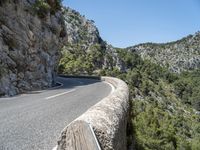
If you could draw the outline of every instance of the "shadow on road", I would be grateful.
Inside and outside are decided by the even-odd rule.
[[[10,97],[1,97],[0,99],[3,98],[13,98],[21,96],[23,94],[33,94],[35,95],[40,94],[47,91],[59,90],[66,89],[73,89],[77,87],[84,86],[97,83],[100,82],[101,82],[100,77],[88,77],[90,78],[83,76],[78,77],[80,76],[73,77],[75,76],[58,76],[56,79],[56,85],[52,87],[43,89],[36,89],[31,91],[27,91],[23,93]]]
[[[71,89],[77,87],[84,86],[97,83],[100,82],[101,82],[101,80],[95,79],[79,78],[70,78],[72,77],[68,78],[58,77],[57,79],[57,83],[59,83],[64,84],[60,86],[60,85],[57,87],[49,88],[53,90],[55,89],[59,89],[57,88],[62,89]]]

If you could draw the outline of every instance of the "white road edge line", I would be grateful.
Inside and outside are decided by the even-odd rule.
[[[62,95],[70,93],[75,91],[77,89],[74,89],[61,93],[48,97],[45,98],[46,100],[54,98]]]
[[[107,84],[111,87],[111,93],[109,94],[111,94],[115,91],[115,87],[110,83],[105,81],[103,82]]]

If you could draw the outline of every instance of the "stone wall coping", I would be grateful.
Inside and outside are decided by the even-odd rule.
[[[112,150],[110,149],[118,150],[122,150],[120,149],[126,150],[126,129],[129,107],[129,90],[127,84],[123,81],[117,78],[111,77],[101,77],[101,81],[107,82],[115,87],[115,90],[106,97],[90,108],[83,114],[71,123],[63,130],[59,140],[58,143],[57,150],[68,150],[70,149],[79,150],[76,146],[72,148],[72,145],[76,145],[78,142],[82,141],[78,135],[78,141],[74,140],[74,136],[73,137],[68,137],[71,136],[76,134],[74,134],[70,135],[65,133],[71,132],[77,134],[82,134],[82,132],[78,133],[80,131],[79,129],[75,131],[71,131],[73,127],[76,123],[81,121],[85,122],[90,126],[91,126],[95,134],[93,138],[96,138],[98,142],[97,145],[100,145],[101,149],[106,150]],[[90,136],[91,137],[90,135],[81,135],[82,138],[86,138]],[[73,138],[75,144],[71,144],[74,142],[68,142]],[[85,145],[85,143],[80,144],[80,143],[77,145]],[[88,140],[90,139],[85,139]],[[89,149],[91,148],[86,148]]]

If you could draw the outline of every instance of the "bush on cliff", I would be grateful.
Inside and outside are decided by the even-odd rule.
[[[33,6],[34,9],[39,17],[44,18],[45,18],[48,13],[50,12],[51,14],[55,14],[56,11],[61,10],[62,5],[61,7],[61,5],[62,1],[60,0],[36,0]]]
[[[92,74],[96,68],[97,67],[101,65],[101,60],[103,56],[103,54],[100,50],[100,45],[97,44],[90,47],[87,53],[84,52],[86,51],[83,51],[81,46],[77,44],[74,44],[70,45],[66,46],[68,47],[63,48],[62,55],[62,57],[59,64],[59,73],[70,74],[78,75],[79,74]]]

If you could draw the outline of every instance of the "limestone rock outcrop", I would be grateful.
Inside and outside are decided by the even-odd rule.
[[[198,32],[193,35],[190,35],[177,41],[173,42],[165,43],[161,44],[151,43],[140,44],[132,47],[127,48],[127,50],[138,53],[143,59],[147,59],[151,60],[151,61],[162,65],[167,67],[173,72],[179,73],[183,71],[190,70],[199,69],[200,67],[200,32]]]
[[[68,42],[70,44],[81,44],[83,50],[86,51],[88,50],[91,45],[99,43],[99,44],[103,44],[103,41],[100,36],[97,28],[94,24],[94,22],[95,21],[86,19],[85,16],[83,16],[78,12],[68,7],[64,9],[64,16],[65,24],[67,32]]]
[[[99,31],[95,24],[93,20],[90,20],[83,16],[78,12],[68,7],[67,7],[65,8],[64,9],[64,20],[66,28],[68,43],[63,49],[63,54],[60,65],[60,73],[71,74],[88,74],[89,71],[89,73],[98,74],[98,71],[102,69],[110,69],[117,68],[120,70],[124,70],[124,66],[123,62],[119,59],[117,51],[112,45],[107,44],[107,42],[103,40],[102,39],[99,33]],[[82,62],[81,64],[77,66],[80,62],[79,60],[83,61]]]
[[[35,8],[35,0],[4,0],[0,2],[0,95],[3,96],[5,95],[10,96],[30,90],[37,90],[52,86],[54,83],[55,78],[54,78],[58,60],[60,56],[59,48],[60,50],[63,45],[64,40],[65,42],[65,29],[64,24],[62,21],[62,14],[61,10],[57,10],[53,12],[49,10],[45,11],[45,16],[39,16],[36,11],[43,11]],[[48,5],[49,9],[52,6]]]

